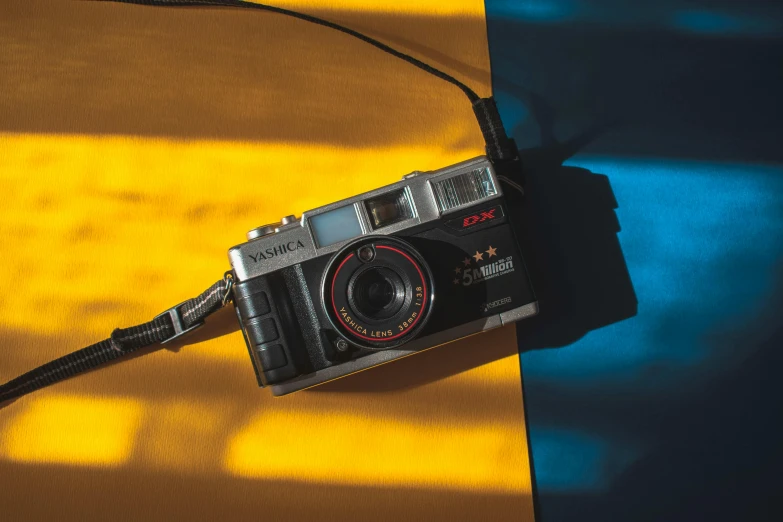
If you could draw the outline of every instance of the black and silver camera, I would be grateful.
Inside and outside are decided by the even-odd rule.
[[[492,163],[484,156],[442,169],[408,174],[397,183],[304,213],[300,219],[288,215],[279,222],[249,231],[247,242],[230,249],[229,256],[235,277],[234,303],[260,386],[271,385],[274,395],[284,395],[536,314],[538,309],[518,245],[509,222],[506,204]]]

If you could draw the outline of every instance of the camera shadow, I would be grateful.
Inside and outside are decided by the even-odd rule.
[[[517,324],[517,332],[520,351],[563,346],[572,343],[591,331],[636,316],[638,302],[617,235],[622,230],[615,211],[618,205],[607,176],[581,168],[562,165],[564,161],[592,139],[600,129],[595,129],[564,143],[557,143],[520,153],[527,168],[526,200],[512,216],[539,302],[541,312],[535,317]]]

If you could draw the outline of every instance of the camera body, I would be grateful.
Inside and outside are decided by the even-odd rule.
[[[274,395],[284,395],[537,314],[538,307],[508,215],[508,208],[492,163],[484,156],[435,171],[410,173],[397,183],[307,212],[299,219],[292,216],[248,232],[249,241],[228,250],[234,276],[234,305],[260,386],[271,386]]]

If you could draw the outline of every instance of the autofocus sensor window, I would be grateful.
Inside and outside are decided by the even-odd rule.
[[[385,349],[400,345],[414,338],[426,322],[430,312],[434,295],[430,270],[419,253],[408,243],[392,237],[371,236],[354,241],[332,257],[324,276],[322,291],[324,308],[333,324],[344,336],[358,346],[373,349]],[[362,256],[369,249],[374,252],[373,256]]]

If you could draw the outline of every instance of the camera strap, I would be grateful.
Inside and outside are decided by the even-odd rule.
[[[42,388],[87,371],[134,352],[139,349],[159,343],[163,344],[178,338],[202,325],[206,317],[224,306],[230,301],[233,280],[228,271],[223,278],[197,297],[183,302],[165,311],[149,322],[123,329],[114,329],[110,338],[54,360],[24,374],[0,386],[0,404],[17,398]],[[520,192],[523,181],[518,151],[515,142],[507,136],[493,97],[482,98],[466,85],[449,74],[362,33],[336,23],[317,17],[278,7],[239,0],[99,0],[152,6],[175,7],[207,7],[240,8],[266,11],[288,16],[336,30],[358,39],[419,68],[458,87],[468,98],[471,103],[486,145],[486,154],[495,167],[499,178]]]
[[[54,360],[24,374],[0,386],[0,404],[19,397],[81,373],[85,372],[142,348],[159,343],[163,344],[172,341],[204,324],[204,319],[224,306],[230,301],[233,284],[232,276],[228,272],[224,278],[214,284],[196,298],[187,300],[161,313],[151,321],[132,327],[115,329],[109,338]]]

